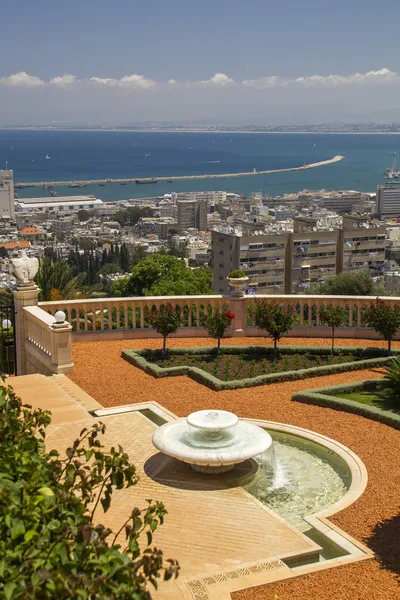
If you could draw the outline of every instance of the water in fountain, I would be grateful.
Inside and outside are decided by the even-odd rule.
[[[293,487],[290,482],[290,479],[284,464],[277,460],[274,443],[274,441],[267,450],[258,456],[254,457],[258,465],[260,472],[260,477],[262,477],[269,481],[268,491],[271,492],[277,490],[285,489],[287,491],[291,491]]]
[[[351,481],[351,475],[346,465],[342,459],[322,446],[298,436],[272,432],[273,444],[262,456],[255,457],[259,467],[252,481],[244,485],[245,489],[263,503],[293,525],[304,530],[308,526],[303,517],[331,505],[342,497],[346,492]]]

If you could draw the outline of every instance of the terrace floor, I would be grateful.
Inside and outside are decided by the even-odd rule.
[[[87,342],[76,342],[73,346],[74,373],[70,378],[105,407],[141,402],[156,401],[177,415],[184,416],[195,410],[213,408],[230,410],[242,417],[271,420],[306,428],[330,437],[347,446],[361,458],[368,470],[368,487],[357,503],[330,518],[332,522],[375,552],[377,558],[314,573],[260,587],[250,588],[233,594],[234,600],[272,600],[277,593],[279,600],[362,600],[392,600],[400,596],[400,502],[399,498],[400,474],[400,431],[359,416],[291,401],[292,392],[305,389],[383,376],[378,370],[353,372],[239,390],[215,392],[186,377],[155,379],[119,357],[122,349],[160,348],[160,339]],[[210,339],[170,339],[168,345],[175,347],[210,345]],[[291,345],[330,345],[327,339],[289,339],[281,341]],[[383,346],[382,342],[361,340],[337,340],[337,346]],[[242,344],[261,345],[270,342],[260,338],[237,338],[224,340],[224,344]],[[182,515],[182,528],[189,529],[197,514]]]

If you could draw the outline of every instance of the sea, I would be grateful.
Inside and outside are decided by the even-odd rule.
[[[0,129],[0,169],[13,169],[15,182],[67,181],[95,179],[171,177],[172,182],[163,181],[147,185],[108,183],[104,186],[93,184],[82,189],[63,186],[54,187],[59,195],[93,194],[105,202],[158,196],[173,192],[220,190],[244,194],[261,191],[265,196],[276,196],[305,189],[318,190],[323,188],[328,190],[351,189],[374,193],[378,184],[382,184],[385,169],[392,166],[394,151],[400,156],[400,135],[380,134],[329,134],[178,132],[27,130],[10,130]],[[173,181],[174,176],[241,172],[246,171],[288,168],[321,161],[331,158],[340,153],[345,157],[341,162],[308,170],[262,175],[194,180]],[[41,197],[49,195],[41,186],[18,190],[21,197]]]

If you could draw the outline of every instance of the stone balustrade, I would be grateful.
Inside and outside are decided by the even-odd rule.
[[[182,323],[176,337],[200,337],[208,335],[201,325],[201,316],[214,311],[216,307],[226,303],[235,314],[229,334],[235,336],[257,336],[266,334],[255,327],[253,314],[256,300],[262,299],[268,302],[277,302],[286,306],[292,306],[296,313],[296,324],[288,335],[308,337],[324,337],[330,335],[330,329],[319,324],[319,307],[328,305],[341,306],[346,310],[346,321],[344,326],[336,331],[337,337],[376,338],[377,334],[365,325],[362,311],[374,301],[373,297],[350,296],[260,295],[237,298],[215,295],[213,296],[185,296],[110,298],[67,300],[38,303],[41,308],[52,315],[61,310],[65,311],[67,320],[72,325],[73,339],[89,340],[157,337],[158,335],[149,325],[149,314],[153,307],[158,307],[164,303],[170,303],[181,311]],[[400,298],[388,297],[383,299],[390,305],[400,303]]]
[[[56,323],[56,318],[38,306],[27,306],[23,307],[25,336],[24,345],[24,359],[23,364],[19,366],[18,374],[22,374],[41,373],[47,375],[73,373],[72,352],[72,340],[71,336],[72,326],[68,323]]]

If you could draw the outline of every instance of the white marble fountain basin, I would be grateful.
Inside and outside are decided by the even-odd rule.
[[[268,432],[256,425],[243,421],[239,421],[235,414],[224,411],[199,411],[190,415],[186,418],[182,418],[170,423],[166,423],[155,431],[152,438],[154,446],[163,453],[189,464],[197,471],[208,473],[220,473],[232,469],[235,465],[265,452],[272,445],[272,439]]]

